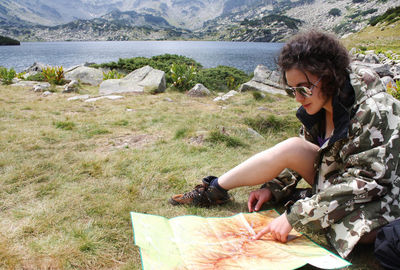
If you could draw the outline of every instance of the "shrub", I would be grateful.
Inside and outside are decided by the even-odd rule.
[[[33,75],[29,75],[26,79],[26,80],[33,81],[45,81],[46,79],[43,73],[41,72],[39,72]]]
[[[0,78],[3,83],[8,85],[12,83],[12,80],[16,77],[16,73],[14,69],[12,68],[8,69],[4,67],[0,67]]]
[[[174,87],[180,91],[186,91],[190,89],[190,88],[194,86],[195,82],[194,80],[196,75],[197,69],[193,66],[188,66],[185,64],[172,64],[170,70],[170,74],[172,81]]]
[[[295,134],[299,129],[299,123],[295,117],[278,117],[274,115],[270,115],[266,118],[259,116],[255,118],[245,118],[244,123],[261,134],[265,134],[270,131],[276,132],[283,131]]]
[[[43,76],[44,76],[46,81],[53,85],[61,85],[65,83],[64,77],[64,73],[63,68],[62,66],[58,67],[47,67],[42,70]]]
[[[341,14],[341,10],[337,8],[333,8],[327,13],[331,16],[340,16]]]
[[[100,64],[95,64],[90,66],[97,68],[101,67],[104,68],[117,69],[126,71],[128,73],[148,65],[153,68],[161,70],[166,73],[166,80],[169,84],[173,83],[170,75],[170,71],[171,65],[175,63],[184,64],[188,66],[193,66],[197,68],[197,69],[202,68],[201,64],[190,58],[183,56],[172,54],[162,54],[164,55],[154,56],[150,58],[142,57],[127,58],[125,59],[120,58],[117,62],[112,62]]]
[[[396,81],[396,84],[395,85],[389,84],[387,87],[387,89],[388,93],[389,93],[394,97],[399,100],[400,100],[400,81]]]
[[[201,83],[209,89],[216,91],[227,91],[237,87],[239,85],[250,80],[250,76],[245,73],[245,72],[240,70],[233,67],[223,66],[219,66],[215,68],[204,69],[200,70],[197,75],[196,82]]]
[[[114,79],[120,79],[124,77],[124,74],[120,73],[115,70],[110,70],[112,71],[107,72],[109,73],[103,72],[103,80]]]
[[[75,123],[74,122],[66,121],[57,121],[59,122],[55,122],[54,124],[56,127],[57,128],[65,130],[73,130],[75,126]]]
[[[389,9],[383,14],[379,16],[371,18],[370,23],[370,25],[374,26],[379,23],[382,22],[386,22],[389,24],[393,23],[399,20],[400,20],[400,6],[397,7]]]
[[[206,141],[213,143],[226,143],[224,144],[228,147],[242,147],[246,146],[246,144],[242,142],[239,138],[228,135],[223,133],[219,131],[212,131]]]

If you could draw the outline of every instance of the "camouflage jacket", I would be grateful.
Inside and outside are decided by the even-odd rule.
[[[400,142],[400,102],[387,93],[379,78],[372,70],[354,67],[350,75],[350,80],[338,96],[334,97],[332,102],[334,113],[334,132],[329,141],[324,144],[320,149],[314,165],[316,170],[312,197],[299,200],[293,204],[287,214],[288,221],[296,229],[304,225],[313,229],[325,229],[330,242],[342,257],[346,257],[351,251],[363,235],[388,223],[400,217],[400,168],[399,164]],[[295,172],[285,170],[275,179],[266,184],[277,201],[289,196],[300,178]],[[323,110],[314,115],[306,114],[304,108],[300,107],[297,116],[303,124],[301,135],[307,140],[316,144],[321,124],[324,114]]]

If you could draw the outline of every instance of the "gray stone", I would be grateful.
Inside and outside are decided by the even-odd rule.
[[[45,82],[43,83],[38,83],[33,86],[33,91],[36,92],[43,92],[50,88],[51,85],[49,83]]]
[[[52,92],[48,91],[44,91],[46,92],[43,92],[42,96],[46,97],[47,96],[52,95]]]
[[[37,73],[42,71],[44,69],[48,67],[49,66],[42,63],[35,62],[34,64],[22,72],[24,72],[29,73],[33,75]]]
[[[393,80],[397,82],[398,81],[400,81],[400,74],[395,76],[394,76]]]
[[[203,84],[199,83],[198,83],[191,89],[187,92],[187,95],[193,97],[202,97],[209,96],[211,94],[210,90],[206,88]]]
[[[78,81],[74,80],[64,86],[64,88],[63,93],[67,93],[76,92],[79,90],[79,85]]]
[[[265,66],[263,65],[259,65],[255,68],[254,72],[254,76],[251,81],[255,81],[261,83],[279,88],[282,86],[279,83],[280,78],[280,74],[276,71],[272,71],[270,70]]]
[[[394,74],[395,76],[400,75],[400,64],[396,64],[392,66],[391,70]]]
[[[373,54],[367,54],[364,59],[363,62],[376,64],[380,63],[378,56],[376,54],[372,53]]]
[[[360,53],[356,55],[356,60],[359,61],[363,61],[365,57],[365,55],[361,53]]]
[[[283,94],[287,93],[283,90],[283,86],[280,82],[280,73],[277,71],[273,71],[269,70],[266,66],[262,65],[258,65],[254,71],[254,77],[250,81],[245,83],[240,86],[239,90],[240,92],[245,91],[259,91],[274,94]]]
[[[221,96],[215,98],[213,101],[217,102],[218,101],[225,101],[229,99],[235,95],[239,93],[238,92],[234,90],[232,90],[227,93]]]
[[[372,64],[363,62],[355,61],[350,64],[353,66],[359,66],[371,69],[377,73],[380,77],[388,76],[392,77],[394,76],[393,72],[390,71],[390,67],[391,68],[389,64]]]
[[[106,99],[115,100],[123,98],[123,96],[113,95],[105,95],[107,96],[102,96],[94,98],[91,98],[84,101],[85,102],[94,102],[99,100]]]
[[[98,86],[103,80],[103,73],[101,70],[89,67],[81,66],[75,68],[70,71],[64,73],[64,76],[67,81],[71,81],[75,80],[78,81],[83,84],[90,84],[88,85]]]
[[[254,129],[250,128],[246,129],[248,130],[249,134],[253,136],[253,137],[260,138],[264,139],[264,137],[256,131]]]
[[[259,91],[271,94],[281,94],[286,95],[286,91],[275,87],[264,84],[259,82],[253,81],[249,81],[249,82],[242,84],[240,88],[239,89],[240,92],[247,91]]]
[[[165,75],[164,71],[154,69],[149,66],[145,66],[132,72],[125,77],[121,79],[113,79],[107,80],[102,82],[100,86],[99,93],[106,95],[116,93],[141,93],[146,92],[153,93],[164,92],[166,88],[166,84]]]
[[[357,49],[354,47],[352,47],[350,51],[349,50],[349,54],[352,56],[355,56],[357,52]]]
[[[81,95],[77,96],[71,97],[67,99],[68,101],[81,100],[89,99],[90,96],[88,95]]]

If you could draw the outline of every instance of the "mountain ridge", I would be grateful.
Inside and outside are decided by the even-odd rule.
[[[400,0],[391,1],[379,0],[340,0],[336,1],[310,0],[177,0],[130,0],[126,1],[110,0],[106,3],[102,0],[71,0],[71,4],[81,3],[75,15],[85,17],[57,25],[43,25],[43,21],[58,14],[65,19],[68,8],[63,13],[56,8],[57,2],[61,8],[61,0],[56,0],[46,5],[41,5],[45,0],[33,0],[39,7],[35,14],[34,10],[24,6],[29,0],[0,0],[0,34],[14,37],[24,41],[86,40],[133,40],[194,39],[273,42],[285,40],[292,35],[301,30],[315,27],[335,33],[341,36],[358,31],[367,25],[370,19],[385,12],[388,8],[400,6]],[[26,10],[27,14],[23,19],[18,16],[22,10]],[[39,13],[43,13],[40,20],[31,20],[37,17]],[[81,7],[85,8],[85,12],[81,11]],[[10,7],[17,7],[11,11]],[[95,15],[104,12],[99,16]]]

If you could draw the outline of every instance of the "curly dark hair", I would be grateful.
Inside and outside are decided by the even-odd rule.
[[[278,60],[278,65],[280,68],[283,81],[287,85],[286,77],[285,75],[286,71],[292,68],[296,68],[304,72],[307,71],[318,76],[322,77],[322,85],[321,90],[324,96],[330,97],[335,95],[339,89],[343,87],[345,82],[348,77],[349,73],[350,58],[347,50],[335,36],[315,30],[311,30],[303,33],[298,34],[285,44],[280,53]]]

